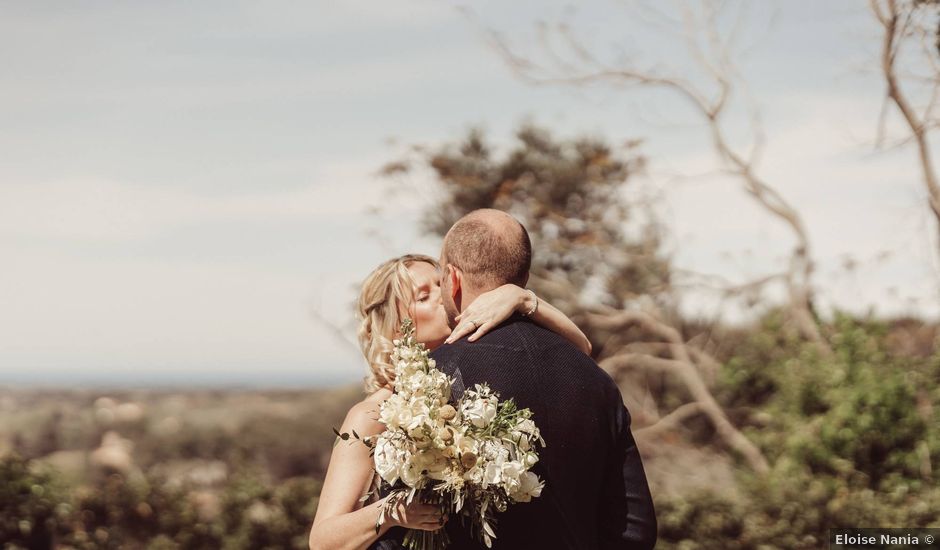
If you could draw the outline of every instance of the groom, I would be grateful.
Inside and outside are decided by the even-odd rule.
[[[442,371],[455,378],[455,393],[485,382],[504,399],[513,398],[520,408],[529,408],[547,444],[533,470],[546,484],[540,496],[527,503],[513,505],[498,516],[493,549],[646,549],[655,546],[657,527],[653,505],[641,460],[630,429],[630,417],[617,386],[595,362],[562,337],[517,315],[474,343],[463,340],[439,348],[431,354]],[[525,228],[511,216],[498,210],[482,209],[470,213],[458,221],[446,235],[441,256],[442,274],[441,293],[451,326],[455,326],[455,317],[481,294],[508,282],[525,287],[531,262],[531,244]],[[453,549],[482,548],[469,534],[459,519],[447,523]]]

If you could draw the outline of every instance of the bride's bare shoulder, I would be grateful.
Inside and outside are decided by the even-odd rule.
[[[350,409],[343,424],[344,431],[355,430],[361,435],[369,435],[379,433],[384,430],[384,425],[378,421],[380,404],[393,394],[390,390],[383,388],[371,394],[355,405]]]
[[[362,401],[361,400],[360,404],[367,403],[375,403],[376,407],[381,403],[388,399],[392,395],[392,391],[390,389],[383,387],[369,395]]]

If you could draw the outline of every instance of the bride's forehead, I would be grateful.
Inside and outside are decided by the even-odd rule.
[[[440,279],[440,274],[435,266],[424,262],[416,262],[408,267],[415,284],[419,286],[426,284],[431,284],[438,283]]]

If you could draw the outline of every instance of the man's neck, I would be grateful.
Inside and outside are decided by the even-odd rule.
[[[479,296],[492,289],[470,289],[465,287],[462,289],[460,309],[462,314]]]

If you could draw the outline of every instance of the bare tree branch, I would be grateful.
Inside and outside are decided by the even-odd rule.
[[[741,454],[753,469],[762,474],[769,471],[769,466],[761,451],[732,424],[706,385],[681,336],[677,330],[661,322],[645,312],[637,311],[619,311],[606,314],[589,314],[589,320],[592,325],[609,330],[622,330],[635,325],[650,334],[656,336],[668,343],[673,358],[669,359],[639,353],[621,352],[601,360],[599,364],[608,371],[614,371],[633,368],[669,373],[678,377],[698,405],[710,420],[716,431],[729,447]]]
[[[640,354],[623,353],[601,360],[601,366],[607,370],[616,370],[636,368],[676,374],[691,392],[696,404],[708,417],[719,435],[730,448],[741,454],[752,469],[761,474],[766,474],[769,470],[769,465],[760,450],[733,425],[705,386],[696,370],[689,362],[673,359],[666,359]]]
[[[937,233],[940,240],[940,184],[933,162],[928,139],[929,130],[932,126],[929,118],[936,94],[935,87],[931,99],[923,116],[917,114],[908,96],[902,90],[897,68],[898,59],[903,40],[910,35],[911,19],[916,6],[902,1],[903,7],[895,0],[870,0],[870,7],[877,20],[881,23],[884,31],[881,54],[881,68],[887,87],[887,96],[901,114],[916,145],[923,179],[928,195],[928,204],[937,223]],[[879,128],[879,136],[884,131]],[[939,72],[934,77],[940,77]]]
[[[637,430],[636,435],[639,437],[648,437],[660,435],[661,433],[679,428],[684,420],[705,412],[701,404],[697,402],[691,402],[680,406],[658,421],[656,423]]]
[[[565,28],[564,38],[581,68],[573,67],[572,63],[557,61],[560,55],[554,51],[548,53],[549,66],[541,66],[531,59],[517,55],[504,39],[494,32],[489,33],[496,49],[519,77],[533,84],[582,86],[600,83],[611,83],[616,85],[661,88],[671,91],[687,101],[706,123],[716,153],[732,174],[740,179],[746,192],[764,209],[788,227],[796,240],[789,264],[787,289],[790,297],[789,304],[790,317],[803,337],[814,343],[823,355],[831,355],[831,349],[821,332],[814,312],[812,281],[814,269],[808,232],[799,213],[778,191],[756,174],[754,164],[762,151],[763,138],[756,113],[751,120],[755,138],[750,152],[742,153],[730,145],[721,121],[731,95],[734,72],[727,42],[723,42],[716,26],[717,10],[712,3],[706,3],[704,22],[699,21],[690,10],[685,10],[683,19],[686,29],[687,46],[692,57],[705,69],[717,91],[708,96],[687,79],[663,75],[653,70],[625,66],[611,67],[599,61]],[[703,28],[708,51],[704,50],[697,37],[697,28]]]

